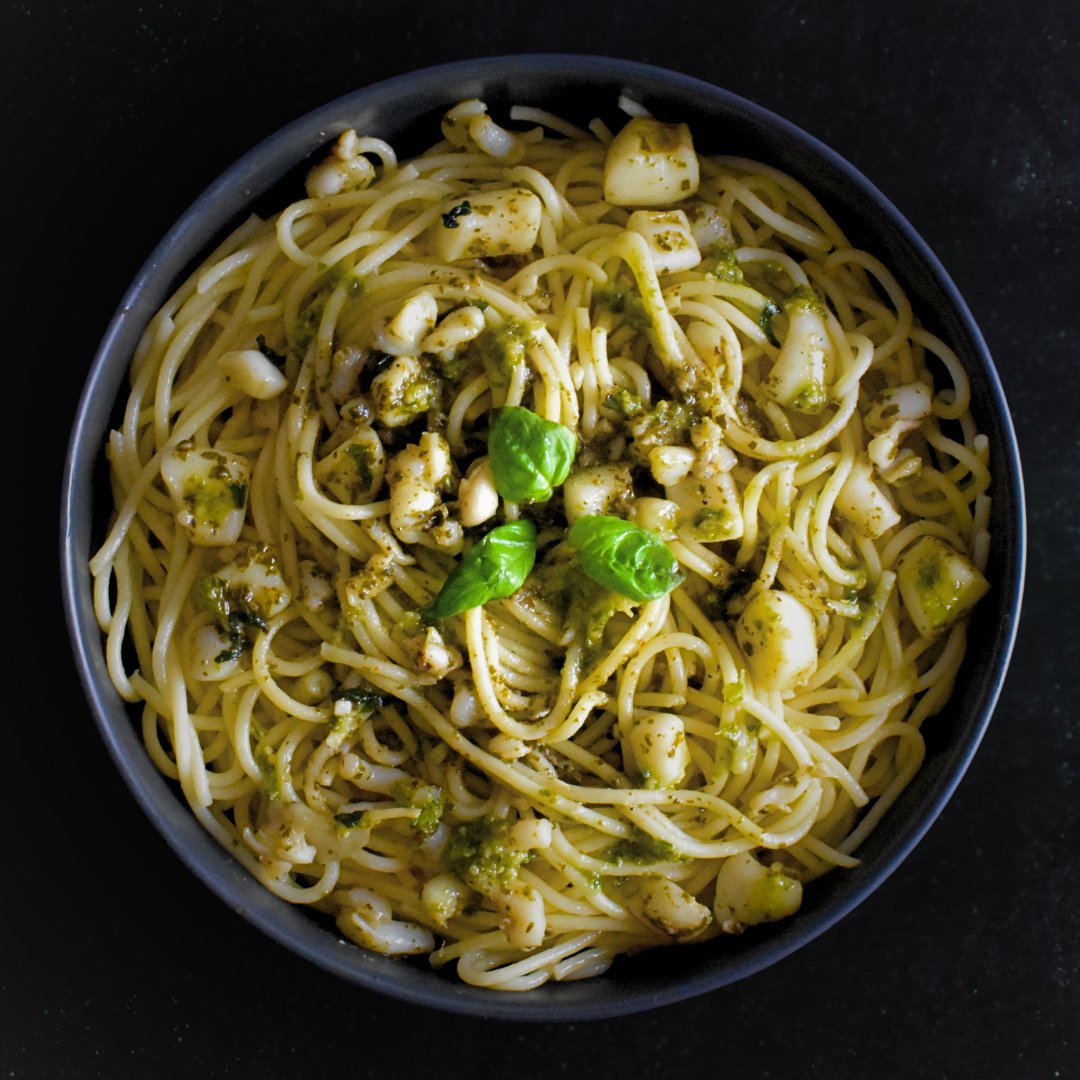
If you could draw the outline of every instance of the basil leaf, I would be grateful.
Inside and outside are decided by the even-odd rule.
[[[520,587],[531,570],[536,557],[535,528],[531,521],[519,520],[492,529],[466,553],[447,579],[439,593],[420,613],[427,622],[441,620],[481,605],[491,600],[510,596]]]
[[[567,533],[567,541],[578,550],[583,569],[595,581],[613,591],[638,601],[655,599],[664,595],[684,580],[678,571],[676,559],[662,539],[654,533],[619,518],[608,515],[592,515],[578,519]]]
[[[576,451],[576,436],[564,425],[546,420],[525,407],[509,406],[496,411],[488,441],[489,461],[497,490],[503,498],[516,502],[543,502],[551,498],[555,487],[564,482],[570,470]]]

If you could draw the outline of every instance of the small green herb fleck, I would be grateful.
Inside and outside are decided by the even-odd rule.
[[[759,317],[759,325],[769,342],[776,347],[780,347],[780,342],[776,336],[773,327],[773,320],[781,311],[780,307],[771,300],[766,300]]]
[[[286,361],[286,356],[270,347],[267,343],[264,335],[259,334],[256,339],[257,348],[262,354],[266,358],[272,363],[279,368],[283,367]]]
[[[459,227],[458,218],[471,214],[473,210],[467,199],[461,203],[453,207],[447,212],[442,214],[442,223],[445,228],[451,229],[455,229]]]

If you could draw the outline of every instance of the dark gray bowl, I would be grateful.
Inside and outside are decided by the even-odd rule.
[[[532,55],[461,62],[400,77],[352,93],[296,121],[251,150],[208,188],[159,244],[122,300],[93,362],[73,427],[65,474],[61,517],[62,573],[67,619],[80,675],[102,737],[141,807],[179,856],[222,899],[268,935],[337,976],[406,1001],[479,1016],[526,1020],[575,1020],[613,1016],[674,1002],[744,978],[787,955],[820,934],[872,892],[899,864],[932,824],[961,778],[986,728],[1003,681],[1017,628],[1024,573],[1025,524],[1021,469],[1010,415],[992,360],[962,298],[934,255],[890,202],[846,161],[786,121],[734,95],[686,76],[630,62],[595,57]],[[618,961],[610,973],[587,982],[545,986],[525,994],[501,994],[461,984],[419,962],[391,961],[342,942],[332,926],[267,892],[200,828],[176,787],[161,777],[146,755],[133,717],[108,680],[100,635],[93,616],[87,560],[104,535],[109,499],[102,472],[103,448],[129,361],[143,328],[183,275],[250,208],[277,211],[299,191],[304,161],[347,126],[384,137],[403,155],[417,153],[436,138],[438,117],[448,104],[478,96],[497,109],[516,103],[544,106],[583,124],[597,114],[617,122],[616,99],[624,91],[663,118],[689,121],[701,151],[745,154],[776,166],[807,183],[856,244],[878,254],[896,273],[924,324],[954,346],[972,378],[974,417],[991,442],[993,548],[987,575],[993,586],[971,628],[968,654],[948,708],[926,725],[927,753],[924,767],[861,850],[858,869],[833,872],[808,888],[798,917],[697,946],[663,949]]]

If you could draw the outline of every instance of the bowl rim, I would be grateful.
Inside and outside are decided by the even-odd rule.
[[[100,734],[120,774],[151,823],[190,870],[221,899],[269,937],[334,975],[408,1003],[487,1018],[541,1021],[600,1019],[670,1004],[727,985],[774,964],[823,933],[865,899],[893,872],[933,824],[964,774],[984,734],[1003,684],[1016,636],[1025,574],[1026,518],[1020,457],[1011,416],[990,352],[966,304],[939,260],[889,199],[839,154],[789,121],[736,94],[686,74],[634,61],[572,53],[542,53],[461,60],[398,75],[347,93],[280,127],[221,173],[178,218],[137,273],[109,323],[92,362],[77,407],[65,461],[60,514],[61,579],[66,623],[79,677]],[[183,798],[153,765],[125,705],[104,676],[102,639],[94,614],[87,560],[91,547],[93,474],[99,460],[116,394],[127,375],[131,347],[180,274],[233,217],[289,169],[349,124],[341,119],[373,108],[387,114],[402,97],[413,103],[403,114],[407,120],[419,115],[418,100],[439,98],[445,106],[467,95],[470,87],[525,79],[544,81],[550,90],[569,81],[610,89],[614,83],[661,99],[692,98],[724,123],[737,118],[776,132],[878,210],[942,293],[977,365],[990,412],[1006,444],[996,449],[1007,475],[994,474],[995,489],[1012,496],[1011,524],[1001,583],[1005,622],[997,628],[992,663],[964,739],[915,816],[895,826],[892,840],[857,886],[763,937],[733,959],[724,957],[685,978],[654,986],[628,972],[516,994],[485,990],[414,969],[346,943],[257,882],[199,824]]]

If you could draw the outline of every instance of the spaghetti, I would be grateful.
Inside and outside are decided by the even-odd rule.
[[[948,346],[920,327],[896,278],[872,255],[853,248],[811,193],[789,176],[753,160],[697,154],[689,128],[634,113],[617,135],[595,120],[587,131],[531,107],[511,111],[512,131],[471,100],[445,114],[442,142],[404,164],[384,141],[346,131],[308,178],[308,195],[268,222],[251,217],[220,245],[151,321],[132,364],[130,396],[108,446],[116,514],[91,568],[110,672],[121,696],[140,705],[146,749],[208,831],[279,897],[326,912],[349,940],[388,955],[426,954],[470,983],[512,991],[599,974],[622,952],[713,937],[795,913],[806,881],[856,862],[855,851],[921,765],[921,724],[946,702],[965,649],[965,616],[987,587],[989,452],[970,415],[967,377]]]

